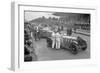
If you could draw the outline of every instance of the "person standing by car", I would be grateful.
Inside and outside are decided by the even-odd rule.
[[[60,49],[60,45],[61,41],[60,42],[61,38],[60,40],[61,37],[59,32],[57,32],[56,35],[56,49]]]
[[[67,31],[67,35],[70,36],[72,35],[72,28],[68,28]]]
[[[56,32],[54,30],[52,33],[52,48],[54,48],[56,43]]]
[[[34,31],[35,35],[35,39],[37,42],[38,38],[40,41],[40,31],[38,26],[35,26],[35,33]]]

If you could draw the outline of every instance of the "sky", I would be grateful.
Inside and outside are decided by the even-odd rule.
[[[31,12],[27,11],[26,13],[25,11],[25,20],[28,21],[38,18],[43,16],[47,18],[51,17],[60,18],[57,16],[51,15],[54,13],[50,12]]]

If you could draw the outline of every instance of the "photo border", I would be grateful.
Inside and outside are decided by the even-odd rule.
[[[93,20],[93,24],[96,24],[96,8],[94,7],[87,7],[89,6],[85,7],[81,6],[80,7],[72,5],[68,6],[66,4],[66,7],[52,6],[46,6],[38,5],[34,5],[31,3],[26,3],[28,4],[19,2],[13,2],[12,5],[12,19],[11,17],[12,23],[10,24],[12,24],[11,28],[12,30],[11,34],[12,32],[12,45],[11,54],[12,52],[11,56],[12,54],[11,59],[11,69],[15,71],[24,70],[25,70],[29,67],[24,67],[26,68],[22,67],[21,69],[21,65],[20,60],[21,62],[20,58],[21,54],[20,53],[20,28],[21,30],[19,23],[20,25],[20,16],[19,18],[20,14],[19,15],[20,11],[20,6],[28,6],[41,7],[56,8],[65,8],[63,9],[67,8],[72,9],[70,8],[74,9],[87,10],[92,10],[94,13],[93,17],[90,18],[94,18],[90,20]],[[61,63],[62,63],[62,62],[66,64],[68,64],[65,62],[71,63],[73,61],[78,64],[77,62],[83,62],[85,62],[83,60],[82,58],[82,60],[66,60],[56,61],[52,61],[48,62],[46,60],[44,64],[44,62],[40,63],[42,62],[34,62],[34,64],[32,67],[33,67],[32,69],[33,69],[35,68],[33,66],[35,65],[36,67],[37,65],[37,69],[39,66],[39,69],[43,67],[38,64],[44,65],[45,63],[49,64],[49,66],[49,67],[53,67],[54,66],[50,64],[53,64],[58,63],[56,64]],[[86,61],[88,62],[84,63],[85,64],[96,64],[96,56],[95,58],[96,54],[96,49],[93,49],[94,47],[92,42],[94,42],[95,41],[93,37],[92,36],[93,35],[92,32],[94,33],[95,31],[93,26],[95,25],[91,25],[91,43],[92,45],[91,46],[93,47],[91,47],[93,51],[94,53],[94,57],[91,56],[91,59],[87,60],[88,59],[84,59]],[[57,66],[66,66],[61,64],[59,65]],[[74,66],[72,65],[69,65],[66,67],[70,66]],[[44,68],[48,67],[48,66],[45,66]],[[80,64],[81,67],[83,64],[81,66],[81,63]],[[76,66],[76,65],[77,64],[73,65]],[[53,63],[50,63],[51,62]]]

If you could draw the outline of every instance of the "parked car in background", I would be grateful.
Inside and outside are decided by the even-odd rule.
[[[51,31],[51,29],[47,27],[40,30],[40,36],[41,38],[45,38],[50,37],[53,31]]]

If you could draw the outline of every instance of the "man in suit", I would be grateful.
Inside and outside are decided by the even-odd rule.
[[[36,42],[38,40],[40,40],[40,33],[39,26],[35,26],[34,29],[34,34]]]

